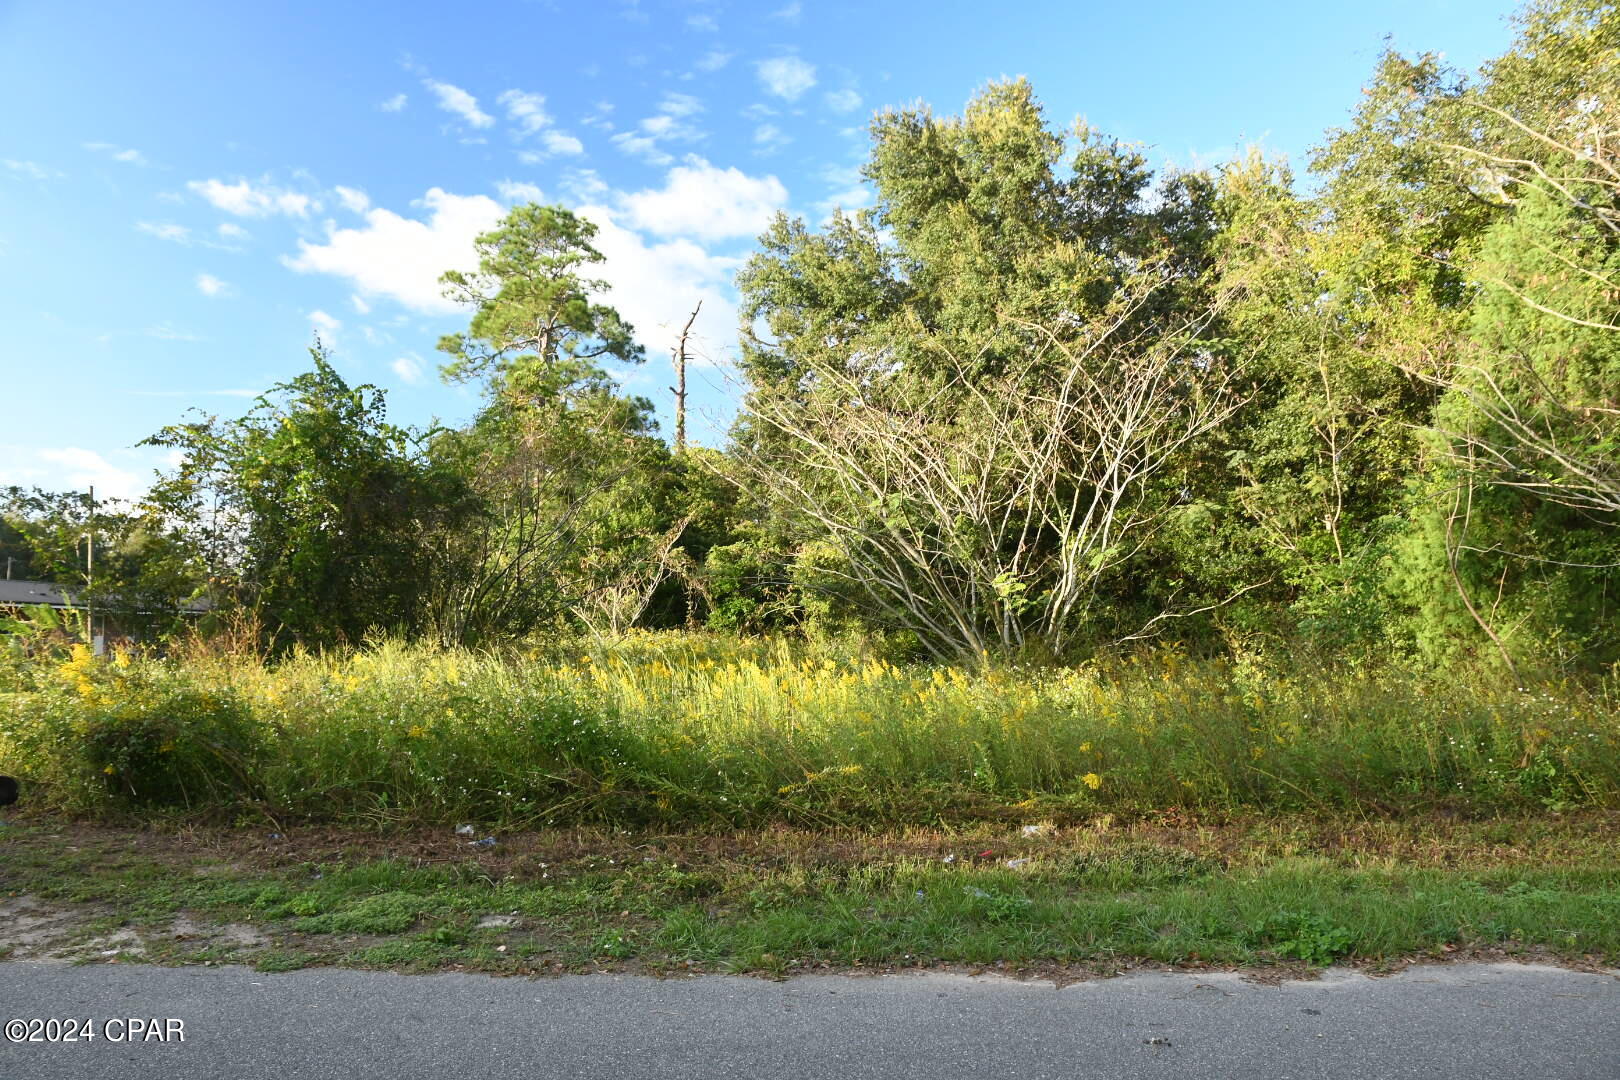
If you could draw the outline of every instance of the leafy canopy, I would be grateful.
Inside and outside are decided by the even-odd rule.
[[[604,281],[583,274],[604,258],[590,243],[597,231],[596,225],[562,207],[530,204],[514,208],[497,228],[476,238],[478,269],[470,273],[452,270],[441,276],[447,298],[472,306],[473,314],[468,331],[444,336],[437,347],[452,358],[442,370],[449,381],[487,380],[492,392],[544,393],[560,371],[570,378],[588,378],[596,372],[595,362],[603,357],[630,364],[644,361],[644,348],[633,340],[633,329],[614,308],[593,301],[591,296],[608,288]]]

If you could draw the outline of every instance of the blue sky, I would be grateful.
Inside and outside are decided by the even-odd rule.
[[[588,3],[90,3],[0,2],[0,322],[5,328],[0,374],[7,405],[0,423],[0,483],[140,492],[163,455],[133,444],[191,408],[237,416],[258,392],[305,369],[312,332],[327,340],[346,379],[385,386],[396,422],[464,421],[479,404],[475,389],[440,384],[435,340],[466,322],[437,296],[436,275],[465,261],[471,240],[515,201],[564,202],[596,220],[614,301],[637,328],[651,359],[621,379],[667,411],[671,330],[702,299],[701,348],[712,362],[693,373],[694,434],[717,445],[730,413],[725,363],[736,337],[731,276],[776,208],[820,221],[834,205],[858,206],[868,198],[858,179],[871,112],[920,100],[953,114],[986,79],[1026,74],[1056,124],[1079,117],[1178,166],[1214,164],[1251,141],[1299,163],[1326,128],[1346,120],[1388,34],[1402,51],[1438,50],[1468,69],[1509,45],[1511,3],[1488,0],[1414,0],[1302,5],[1295,2],[1023,3],[611,0]]]

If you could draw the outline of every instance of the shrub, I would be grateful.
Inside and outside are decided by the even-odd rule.
[[[10,742],[24,763],[20,771],[65,795],[69,802],[91,804],[109,800],[149,807],[220,808],[258,797],[255,774],[261,749],[258,726],[248,706],[228,687],[213,686],[154,663],[99,662],[80,644],[31,693],[15,694],[9,732],[0,731],[0,745]]]

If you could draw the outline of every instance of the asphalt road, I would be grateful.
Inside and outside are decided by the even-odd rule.
[[[1514,965],[1440,965],[1378,979],[1334,971],[1318,981],[1260,987],[1230,975],[1141,974],[1068,986],[941,974],[864,977],[810,976],[779,982],[717,975],[674,979],[597,975],[535,980],[464,975],[405,976],[332,969],[265,975],[241,968],[175,968],[0,962],[0,1020],[56,1017],[94,1020],[102,1037],[75,1043],[0,1043],[0,1078],[7,1080],[174,1078],[317,1080],[343,1077],[539,1080],[738,1077],[919,1078],[1290,1078],[1620,1079],[1620,977]],[[157,1020],[158,1039],[129,1040],[129,1017]],[[183,1021],[184,1042],[176,1041],[170,1020]]]

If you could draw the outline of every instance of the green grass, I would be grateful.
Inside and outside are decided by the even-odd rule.
[[[1130,964],[1317,967],[1343,960],[1385,965],[1415,956],[1525,956],[1611,964],[1620,961],[1620,862],[1610,841],[1612,817],[1548,825],[1525,821],[1417,827],[1266,823],[1176,831],[1067,829],[1032,837],[1004,827],[898,835],[782,831],[728,836],[600,833],[566,837],[509,837],[518,852],[470,857],[456,837],[414,839],[399,851],[355,835],[339,853],[319,843],[320,861],[295,861],[297,851],[254,856],[231,870],[196,873],[218,855],[193,833],[164,837],[109,829],[74,837],[74,852],[61,853],[61,824],[15,825],[4,842],[0,890],[82,911],[82,923],[66,944],[83,946],[127,926],[149,936],[148,957],[168,962],[246,961],[268,972],[325,963],[419,971],[456,968],[513,973],[593,970],[793,972],[829,968],[947,966],[1113,971]],[[266,936],[263,948],[230,951],[217,939],[176,947],[164,929],[182,912],[193,921],[250,925]],[[251,852],[262,842],[225,831],[212,842]],[[1491,840],[1498,827],[1529,843]]]
[[[1087,820],[1101,813],[1192,812],[1424,813],[1438,809],[1470,815],[1620,806],[1620,700],[1613,685],[1515,685],[1485,671],[1432,674],[1322,666],[1284,674],[1226,661],[1194,661],[1167,651],[1110,664],[1068,669],[903,667],[810,645],[671,633],[634,636],[612,645],[559,644],[496,656],[388,644],[345,655],[294,657],[274,666],[238,657],[98,661],[86,655],[0,666],[0,770],[22,774],[33,802],[76,814],[358,824],[478,821],[509,826],[616,823],[628,826],[897,825],[974,820]]]
[[[319,959],[312,954],[293,951],[272,950],[261,953],[255,960],[253,965],[256,970],[267,973],[277,973],[302,969]]]

